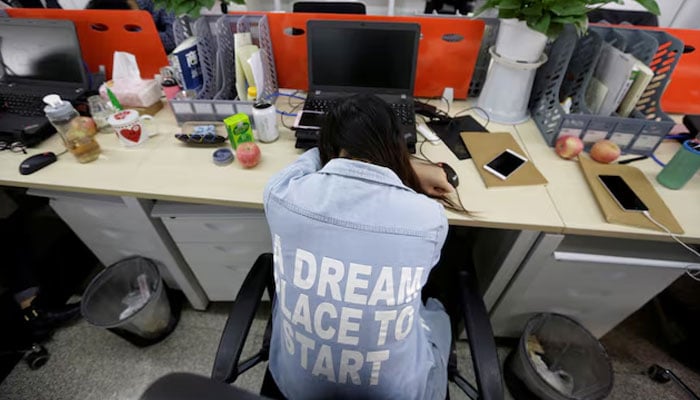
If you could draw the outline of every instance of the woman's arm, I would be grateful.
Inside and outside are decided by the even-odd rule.
[[[318,148],[314,147],[304,153],[294,162],[276,174],[269,180],[264,191],[264,204],[266,204],[271,191],[278,190],[284,190],[291,180],[316,172],[321,168],[321,163]]]
[[[426,194],[430,196],[441,197],[454,191],[454,189],[447,180],[447,176],[444,170],[440,167],[436,165],[413,159],[412,158],[411,164],[419,180],[421,187]]]

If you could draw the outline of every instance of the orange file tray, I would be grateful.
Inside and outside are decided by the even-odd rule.
[[[74,10],[14,8],[5,10],[12,18],[36,18],[70,20],[74,22],[81,47],[82,55],[91,72],[97,72],[101,64],[105,66],[107,79],[111,79],[114,51],[124,51],[135,55],[143,79],[150,79],[159,72],[159,68],[168,64],[167,58],[151,15],[147,11],[125,10]]]
[[[308,73],[306,31],[306,21],[311,20],[356,20],[386,22],[408,22],[421,24],[421,32],[414,95],[420,97],[440,97],[446,87],[453,87],[455,98],[466,98],[469,86],[480,48],[485,25],[483,21],[456,17],[404,16],[391,17],[387,16],[330,14],[288,13],[268,13],[274,56],[279,87],[304,90],[308,90]],[[293,35],[287,33],[293,31],[301,34]]]

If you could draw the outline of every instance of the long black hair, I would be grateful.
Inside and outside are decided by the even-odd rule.
[[[416,175],[411,165],[408,150],[397,119],[389,105],[377,96],[365,94],[359,94],[344,99],[328,113],[325,123],[321,130],[319,148],[322,165],[328,163],[331,159],[340,157],[342,149],[348,158],[360,160],[388,168],[395,172],[404,184],[419,193],[423,193]]]

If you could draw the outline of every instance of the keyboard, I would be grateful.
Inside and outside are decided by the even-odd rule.
[[[0,109],[1,111],[13,114],[30,117],[35,116],[45,116],[43,109],[45,104],[43,102],[42,97],[38,97],[30,94],[20,93],[0,93]]]
[[[405,125],[415,125],[415,116],[413,104],[408,102],[401,102],[397,103],[391,103],[389,104],[397,117],[400,124]],[[337,100],[331,99],[316,98],[306,99],[304,107],[305,109],[319,111],[326,113],[337,104]]]

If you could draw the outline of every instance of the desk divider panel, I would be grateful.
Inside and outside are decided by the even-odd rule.
[[[661,30],[680,39],[684,44],[687,52],[681,55],[680,59],[673,72],[673,75],[661,99],[661,107],[667,112],[685,114],[700,114],[700,30],[667,28],[635,27],[639,29],[652,30]]]
[[[457,17],[452,18],[423,16],[394,16],[293,13],[267,13],[269,22],[279,87],[303,90],[308,90],[308,73],[306,31],[307,20],[356,20],[382,22],[407,22],[420,24],[421,30],[414,95],[418,97],[440,97],[446,87],[453,87],[455,98],[465,99],[467,95],[481,45],[485,25],[483,21]]]
[[[157,30],[150,13],[146,11],[128,10],[75,10],[14,8],[5,10],[12,18],[26,18],[70,20],[74,22],[81,47],[83,57],[88,66],[90,72],[98,72],[100,64],[106,67],[106,79],[111,79],[114,51],[124,51],[135,55],[143,79],[152,79],[154,75],[159,73],[159,68],[169,64]]]

